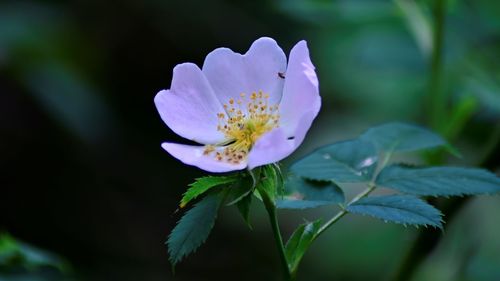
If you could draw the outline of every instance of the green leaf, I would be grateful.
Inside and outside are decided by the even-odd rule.
[[[55,254],[18,240],[7,233],[0,232],[0,273],[2,273],[2,269],[22,268],[31,271],[37,271],[38,268],[49,267],[58,271],[63,274],[67,274],[70,273],[71,269],[67,263],[60,257]],[[0,278],[1,280],[5,279]]]
[[[229,202],[225,205],[229,206],[237,203],[244,198],[254,190],[254,180],[249,176],[240,176],[232,185],[228,187],[228,195],[227,197]]]
[[[248,170],[248,175],[250,175],[252,179],[253,184],[252,185],[254,188],[257,185],[260,179],[261,172],[263,168],[261,167],[257,167],[252,170]]]
[[[492,194],[500,192],[500,178],[488,171],[475,168],[445,167],[415,168],[393,165],[383,169],[376,180],[376,185],[397,190],[406,193],[427,196],[446,196],[467,195]]]
[[[285,248],[285,252],[290,270],[292,274],[296,271],[301,259],[313,241],[315,235],[322,225],[320,219],[315,221],[302,224],[297,228],[291,236],[286,244]]]
[[[347,207],[347,211],[353,213],[372,216],[376,218],[401,224],[418,225],[429,225],[435,227],[442,228],[442,216],[441,212],[424,201],[416,197],[408,195],[392,195],[390,196],[382,196],[363,198],[352,204]]]
[[[283,199],[277,200],[277,207],[281,209],[303,209],[320,207],[321,206],[342,203],[345,201],[344,193],[340,187],[331,181],[316,181],[304,179],[296,176],[290,176],[285,183],[286,196]]]
[[[253,195],[254,194],[250,193],[248,194],[236,203],[237,207],[245,222],[250,229],[252,229],[252,227],[249,219],[250,209],[251,204]]]
[[[362,182],[370,180],[376,166],[377,158],[377,153],[374,146],[369,142],[356,139],[337,143],[318,149],[304,158],[298,161],[291,166],[291,171],[295,174],[305,178],[324,181],[347,182]]]
[[[185,214],[177,224],[169,236],[169,237],[167,242],[170,262],[174,265],[180,261],[184,257],[194,251],[205,241],[213,227],[221,201],[221,196],[218,194],[210,194],[204,198]]]
[[[233,183],[238,179],[236,177],[216,176],[207,176],[200,178],[196,179],[194,183],[190,184],[189,188],[181,200],[180,205],[181,208],[185,207],[188,203],[199,196],[203,194],[212,188],[218,186]]]
[[[277,190],[277,185],[279,182],[278,174],[276,172],[275,168],[271,165],[267,165],[262,167],[261,172],[261,178],[257,185],[257,188],[261,194],[261,196],[263,192],[271,202],[274,202],[278,191]]]
[[[273,168],[275,171],[277,179],[277,186],[282,188],[279,190],[277,190],[278,195],[284,195],[285,193],[285,178],[282,171],[279,163],[273,163]]]
[[[398,122],[392,122],[368,129],[367,131],[360,136],[361,139],[372,142],[376,146],[377,150],[386,152],[399,151],[411,151],[434,148],[442,146],[448,146],[447,142],[440,136],[422,127]]]

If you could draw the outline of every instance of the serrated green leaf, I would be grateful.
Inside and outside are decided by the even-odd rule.
[[[376,166],[377,158],[377,153],[374,146],[369,142],[356,139],[337,143],[318,149],[302,159],[298,161],[291,166],[291,171],[295,174],[305,178],[317,180],[341,182],[362,182],[370,180]]]
[[[199,196],[203,194],[212,188],[222,185],[229,184],[234,182],[238,179],[236,177],[218,176],[207,176],[200,178],[196,179],[194,183],[190,184],[188,189],[181,200],[180,205],[181,208],[185,207],[188,203]]]
[[[221,197],[220,194],[210,194],[197,203],[184,215],[170,234],[167,242],[170,262],[174,265],[180,261],[184,257],[194,251],[205,241],[213,227],[221,201]]]
[[[448,167],[412,168],[394,165],[383,169],[375,181],[378,186],[394,189],[405,193],[426,196],[448,196],[467,195],[492,194],[500,192],[500,178],[494,174],[486,170],[474,168]]]
[[[296,271],[301,259],[309,247],[313,240],[315,235],[322,225],[320,220],[315,221],[302,224],[297,228],[291,236],[286,244],[285,248],[285,252],[290,270],[292,274]]]
[[[370,197],[361,199],[347,207],[347,211],[353,213],[372,216],[383,220],[401,224],[418,225],[428,225],[440,228],[442,228],[442,216],[441,212],[424,201],[416,197],[408,195],[392,195],[390,196],[382,196]]]
[[[398,122],[393,122],[370,128],[359,137],[360,139],[371,142],[376,146],[377,150],[389,152],[390,151],[411,151],[434,148],[442,146],[448,146],[447,142],[440,136],[422,127]]]
[[[322,206],[341,203],[345,201],[344,193],[340,187],[331,181],[314,181],[305,179],[295,176],[290,176],[285,183],[285,191],[287,195],[280,199],[277,200],[277,207],[281,209],[301,209],[314,208]]]
[[[251,204],[253,195],[254,194],[250,193],[248,194],[236,203],[237,207],[245,222],[250,229],[252,229],[251,224],[249,219],[250,209]]]

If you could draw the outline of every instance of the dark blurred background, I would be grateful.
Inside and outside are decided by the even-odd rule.
[[[319,0],[231,1],[227,0],[23,1],[0,1],[0,230],[56,259],[56,263],[64,263],[64,270],[49,270],[31,266],[14,269],[0,266],[0,280],[279,280],[279,266],[269,226],[260,204],[254,204],[252,216],[254,230],[249,230],[233,208],[223,210],[207,243],[176,267],[176,275],[172,274],[164,241],[182,213],[175,213],[181,195],[193,178],[203,175],[203,171],[183,165],[160,149],[161,141],[183,142],[160,119],[153,102],[154,95],[161,89],[169,88],[173,66],[187,61],[202,65],[206,53],[223,46],[244,53],[254,40],[262,36],[274,37],[287,53],[298,40],[307,39],[319,78],[323,107],[304,144],[285,164],[321,145],[356,136],[371,125],[394,120],[409,121],[430,127],[443,135],[463,153],[462,159],[451,159],[442,154],[424,157],[409,155],[404,158],[435,164],[479,165],[497,172],[500,164],[498,145],[500,131],[500,2],[485,0]],[[405,261],[422,230],[386,224],[363,217],[349,216],[321,238],[306,256],[299,273],[299,280],[386,280],[395,274]],[[500,280],[500,202],[498,197],[480,197],[461,201],[451,211],[444,237],[432,230],[435,240],[423,240],[429,249],[406,280],[463,280],[486,281]],[[331,216],[334,210],[326,208],[305,213],[283,212],[282,221],[285,237],[305,217]],[[32,250],[23,246],[29,257]]]

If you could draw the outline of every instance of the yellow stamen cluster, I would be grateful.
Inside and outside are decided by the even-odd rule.
[[[215,158],[219,161],[223,161],[234,164],[238,164],[247,157],[248,153],[260,136],[274,128],[278,127],[279,123],[278,105],[268,105],[269,95],[260,91],[254,92],[248,97],[244,93],[240,94],[240,98],[236,100],[232,98],[223,106],[226,112],[216,114],[219,120],[219,124],[216,129],[225,134],[227,141],[219,145],[226,145],[222,152],[216,151],[215,145],[206,145],[204,152],[205,156],[215,151]]]

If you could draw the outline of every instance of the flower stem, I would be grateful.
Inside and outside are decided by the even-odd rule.
[[[284,279],[287,280],[291,280],[291,278],[287,260],[285,252],[285,250],[282,237],[279,228],[276,211],[276,208],[273,208],[271,212],[268,211],[274,235],[275,241],[279,251],[280,257],[282,263],[284,274]]]
[[[283,271],[283,279],[286,281],[293,281],[293,279],[286,255],[285,248],[278,223],[277,210],[275,200],[276,195],[279,194],[284,187],[284,183],[281,172],[277,163],[272,165],[265,166],[260,170],[260,174],[256,177],[256,188],[261,197],[268,214],[273,233],[274,239],[278,250]]]
[[[288,264],[287,257],[286,259],[285,249],[278,222],[276,207],[274,203],[265,192],[260,192],[260,189],[259,192],[263,200],[266,210],[268,214],[272,229],[276,245],[278,249],[284,275],[283,278],[286,281],[293,281]]]

